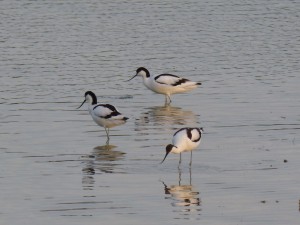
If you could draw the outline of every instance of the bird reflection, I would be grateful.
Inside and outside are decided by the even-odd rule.
[[[198,117],[191,111],[184,110],[179,107],[174,107],[170,105],[166,105],[162,106],[157,106],[148,108],[148,111],[145,112],[141,114],[140,118],[136,121],[136,129],[141,130],[146,130],[145,126],[153,125],[156,126],[158,125],[164,127],[169,127],[173,125],[196,126],[194,125],[198,123]]]
[[[108,144],[101,146],[99,146],[95,147],[91,153],[82,157],[84,165],[83,170],[82,168],[83,174],[83,179],[82,181],[84,189],[93,189],[95,181],[94,180],[94,175],[98,173],[122,173],[122,171],[118,170],[119,169],[115,167],[119,164],[115,163],[120,160],[124,159],[125,155],[125,153],[120,151],[114,150],[118,146]]]
[[[201,207],[200,209],[201,204],[201,200],[199,196],[200,192],[196,190],[196,188],[192,185],[191,180],[191,168],[190,171],[189,184],[182,184],[181,181],[181,169],[178,169],[178,174],[179,176],[178,181],[178,185],[167,185],[162,181],[164,187],[165,199],[171,200],[171,204],[174,208],[175,206],[174,212],[179,213],[183,218],[184,219],[189,219],[193,218],[190,216],[196,216],[200,215]]]

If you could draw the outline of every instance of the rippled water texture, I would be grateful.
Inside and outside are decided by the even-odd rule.
[[[299,224],[300,214],[299,210],[300,188],[299,174],[300,82],[300,59],[299,1],[265,0],[243,1],[233,0],[191,1],[132,1],[56,0],[30,1],[2,0],[0,4],[0,67],[0,128],[0,187],[1,193],[0,224],[58,225],[65,224],[148,224],[229,224]],[[146,67],[152,74],[173,73],[203,83],[201,87],[189,93],[174,95],[170,106],[164,106],[164,96],[155,94],[145,88],[139,78],[126,82],[140,65]],[[77,111],[86,90],[94,91],[100,102],[113,104],[125,115],[130,118],[126,124],[112,129],[110,142],[107,146],[105,130],[93,122],[85,107]],[[178,155],[171,154],[163,164],[159,164],[165,153],[165,146],[171,142],[172,134],[178,129],[187,126],[203,127],[205,132],[200,146],[193,154],[193,166],[189,169],[189,154],[183,154],[182,165],[178,170]]]

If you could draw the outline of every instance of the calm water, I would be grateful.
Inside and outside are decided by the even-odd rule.
[[[299,164],[300,95],[299,86],[300,56],[299,1],[266,0],[246,1],[230,0],[196,1],[130,1],[60,0],[28,1],[5,0],[0,2],[0,51],[0,103],[0,171],[0,187],[1,193],[0,224],[112,224],[214,224],[298,224],[300,219],[299,204],[300,195]],[[154,74],[165,72],[178,74],[203,83],[202,87],[190,93],[173,96],[172,106],[164,107],[164,96],[156,95],[146,89],[139,78],[126,82],[139,66],[145,66]],[[101,102],[114,104],[130,119],[125,125],[111,129],[110,146],[105,146],[105,130],[94,123],[85,109],[76,110],[88,89],[94,91]],[[189,154],[184,154],[181,170],[177,169],[178,155],[170,155],[163,165],[159,164],[164,155],[164,146],[169,143],[175,130],[187,126],[202,126],[205,131],[200,148],[194,152],[192,170],[188,168]]]

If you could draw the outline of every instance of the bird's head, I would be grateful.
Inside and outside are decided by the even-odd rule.
[[[85,96],[84,94],[85,99],[82,103],[77,109],[78,109],[86,102],[93,105],[93,104],[97,104],[97,98],[95,94],[91,91],[89,91],[85,92]]]
[[[141,77],[146,78],[150,77],[150,75],[149,71],[145,68],[143,67],[139,67],[136,71],[136,73],[132,78],[127,81],[129,81],[136,77],[137,76],[143,76]]]
[[[168,144],[166,147],[166,153],[164,158],[161,162],[161,164],[162,164],[168,155],[173,149],[173,148],[177,148],[177,147],[171,144]]]

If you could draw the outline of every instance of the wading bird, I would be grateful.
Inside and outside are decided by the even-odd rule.
[[[79,109],[86,101],[89,105],[88,106],[88,110],[93,119],[99,126],[104,127],[105,130],[107,135],[107,143],[109,140],[109,130],[110,128],[124,124],[128,118],[124,116],[119,112],[117,110],[113,105],[107,104],[97,104],[97,98],[95,94],[91,91],[87,91],[84,96],[86,98],[78,108]]]
[[[199,146],[201,139],[202,134],[203,132],[203,128],[182,128],[175,132],[174,136],[173,134],[172,144],[168,144],[166,147],[166,153],[164,158],[161,163],[163,163],[167,156],[170,152],[177,154],[180,154],[179,164],[178,167],[181,163],[181,153],[185,151],[191,151],[190,164],[189,163],[190,167],[192,163],[192,151]]]
[[[165,100],[166,104],[170,104],[171,102],[171,95],[174,94],[187,92],[192,90],[198,87],[202,83],[198,82],[194,82],[189,80],[185,78],[180,77],[176,75],[170,74],[162,74],[154,76],[150,76],[149,72],[146,68],[142,67],[141,67],[136,70],[136,75],[134,76],[130,79],[128,81],[132,80],[133,78],[137,76],[141,76],[143,78],[143,82],[146,87],[156,93],[165,95]]]

